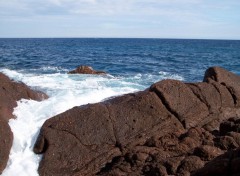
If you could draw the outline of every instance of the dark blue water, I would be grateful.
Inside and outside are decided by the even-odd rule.
[[[6,68],[14,70],[23,70],[26,72],[38,72],[41,74],[58,71],[62,72],[73,69],[80,65],[89,65],[98,70],[103,70],[114,76],[129,76],[139,74],[146,74],[157,75],[161,71],[180,75],[184,77],[185,81],[198,81],[202,80],[204,72],[209,66],[221,66],[240,75],[240,41],[210,40],[189,40],[167,39],[0,39],[0,68]],[[40,68],[47,67],[58,67],[60,70],[44,70]]]

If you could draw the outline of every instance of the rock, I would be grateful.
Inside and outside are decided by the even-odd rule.
[[[216,143],[215,145],[223,150],[227,150],[234,149],[238,147],[239,147],[239,146],[236,141],[235,141],[233,137],[229,136],[222,136],[218,138],[216,138]]]
[[[13,135],[11,131],[9,124],[8,126],[8,121],[10,118],[14,118],[13,113],[12,115],[13,109],[13,108],[17,106],[16,100],[17,101],[23,98],[26,99],[31,99],[39,101],[40,101],[49,97],[48,96],[42,92],[31,90],[29,87],[22,83],[15,82],[11,80],[5,75],[1,73],[0,74],[0,174],[6,166],[8,159],[13,140]]]
[[[170,112],[174,114],[186,128],[189,128],[197,125],[198,122],[202,121],[209,113],[207,106],[197,98],[189,87],[185,84],[179,81],[173,80],[164,80],[154,84],[150,87],[150,91],[152,91],[156,92],[158,96],[162,99],[164,103]]]
[[[190,174],[190,172],[194,171],[203,167],[204,165],[204,163],[199,157],[195,156],[189,156],[187,157],[181,161],[181,163],[178,168],[178,172],[180,173],[184,173],[184,171],[186,175],[187,174],[186,171],[189,172],[189,176]]]
[[[228,71],[222,68],[218,67],[211,67],[205,72],[204,81],[205,82],[211,82],[212,80],[217,82],[220,84],[224,85],[228,90],[231,94],[234,102],[236,106],[240,107],[240,76],[239,76]]]
[[[214,146],[204,145],[203,146],[197,147],[196,147],[194,151],[194,155],[199,156],[202,160],[207,161],[211,160],[220,155],[223,154],[223,151],[220,149]]]
[[[229,119],[228,121],[224,121],[224,122],[220,124],[220,130],[219,128],[220,134],[221,135],[225,135],[229,132],[238,132],[239,134],[240,130],[240,122],[236,121],[233,119]]]
[[[6,120],[2,120],[0,117],[0,175],[5,168],[6,167],[9,156],[9,155],[13,140],[13,135],[9,125],[8,126],[8,122]]]
[[[194,176],[208,176],[212,175],[225,176],[235,175],[240,174],[240,149],[236,149],[238,150],[235,150],[227,152],[224,154],[217,157],[213,160],[208,163],[202,168],[198,170],[197,170],[191,175]]]
[[[34,148],[34,153],[44,153],[44,156],[40,164],[39,169],[40,175],[70,175],[75,174],[84,175],[96,173],[108,162],[111,162],[112,158],[120,156],[134,146],[146,141],[146,138],[155,134],[160,130],[168,132],[174,130],[175,127],[182,128],[182,127],[178,120],[169,113],[156,94],[151,92],[141,92],[136,94],[131,94],[109,100],[103,103],[99,103],[91,105],[87,105],[82,107],[76,107],[64,113],[47,120],[44,124]]]
[[[174,157],[168,158],[164,164],[167,169],[168,173],[169,174],[171,174],[172,175],[177,173],[177,170],[179,166],[184,159],[183,155],[182,157]]]
[[[240,133],[238,132],[231,132],[226,135],[228,135],[232,137],[239,147],[240,145]]]
[[[174,80],[165,80],[155,83],[148,89],[144,91],[125,95],[108,100],[103,102],[76,107],[47,120],[42,127],[34,148],[35,153],[44,154],[38,169],[40,175],[155,175],[189,175],[202,167],[205,163],[223,153],[223,150],[238,148],[238,143],[234,140],[238,139],[238,135],[229,133],[233,132],[239,132],[238,125],[240,121],[240,110],[237,105],[236,101],[239,93],[236,84],[240,83],[237,76],[222,69],[218,68],[211,68],[206,73],[205,78],[203,83],[185,83]],[[231,128],[223,128],[225,121],[231,121],[232,117],[236,117]],[[221,161],[219,169],[225,172]],[[235,91],[229,91],[230,86]],[[232,83],[235,81],[239,81],[238,83]],[[225,74],[229,75],[227,78]]]
[[[1,118],[7,120],[15,117],[12,115],[13,109],[13,108],[17,106],[16,101],[20,100],[21,99],[31,99],[39,101],[40,101],[45,99],[49,97],[45,94],[39,91],[31,90],[28,86],[23,83],[15,82],[11,80],[5,75],[1,73],[0,74],[0,98],[1,96],[0,103],[0,110]]]
[[[68,72],[68,74],[106,74],[106,72],[102,71],[97,71],[93,70],[93,68],[89,66],[82,66],[84,65],[77,67],[76,69]]]
[[[220,135],[222,135],[222,136],[227,134],[229,132],[233,131],[233,130],[235,126],[234,122],[230,121],[226,121],[226,122],[220,124],[220,127],[219,132],[220,130]]]

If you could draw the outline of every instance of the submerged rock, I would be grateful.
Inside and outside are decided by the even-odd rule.
[[[154,84],[147,90],[140,92],[121,96],[102,102],[73,108],[46,121],[42,127],[39,135],[34,147],[34,152],[38,154],[44,154],[38,169],[40,175],[128,175],[190,175],[202,167],[211,160],[224,152],[227,148],[234,149],[239,147],[239,143],[235,140],[239,138],[238,133],[238,120],[240,117],[240,108],[236,102],[240,97],[240,93],[237,85],[240,84],[239,76],[233,74],[221,68],[216,67],[208,69],[205,75],[204,82],[200,83],[193,83],[189,84],[174,80],[165,80]],[[228,125],[234,116],[234,124],[230,128]],[[228,74],[227,78],[221,79],[222,73],[224,77]],[[215,73],[210,70],[217,70]]]
[[[76,69],[69,72],[67,73],[70,74],[105,74],[107,73],[103,71],[99,71],[93,70],[93,68],[89,66],[82,66],[84,65],[77,67]]]
[[[12,144],[13,139],[13,135],[11,131],[9,124],[8,126],[8,121],[10,118],[14,118],[13,113],[12,115],[13,109],[13,108],[17,106],[17,101],[23,98],[24,99],[31,99],[39,101],[40,101],[49,97],[48,96],[40,91],[36,91],[32,90],[26,85],[22,83],[12,81],[5,75],[1,73],[0,74],[0,174],[6,166],[8,160],[9,154]]]

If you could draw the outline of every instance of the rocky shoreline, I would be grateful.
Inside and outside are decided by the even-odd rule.
[[[238,126],[239,122],[240,112],[239,104],[240,98],[240,77],[229,72],[221,68],[216,67],[207,69],[203,82],[199,83],[185,83],[174,80],[164,80],[154,84],[147,90],[133,94],[129,94],[118,97],[102,102],[73,108],[46,121],[42,128],[34,148],[35,153],[44,155],[39,167],[39,171],[40,175],[191,175],[203,175],[206,167],[210,167],[207,162],[229,150],[239,148],[238,134],[238,129],[228,131],[227,123]],[[227,174],[234,173],[231,169]],[[212,168],[213,175],[216,168]]]
[[[44,154],[38,169],[40,175],[68,176],[73,175],[147,175],[151,176],[164,175],[198,176],[210,175],[235,176],[240,175],[240,147],[240,77],[220,67],[211,67],[206,72],[202,83],[185,83],[174,80],[163,80],[152,85],[146,90],[113,98],[99,103],[75,107],[46,121],[42,127],[34,148],[35,154]],[[18,86],[20,85],[3,76],[11,87],[3,86],[0,92],[1,98],[8,94],[7,100],[11,96],[10,106],[0,101],[0,157],[5,159],[0,161],[0,172],[5,168],[12,142],[12,134],[7,122],[11,115],[13,109],[16,105],[16,101],[22,98],[40,100],[48,97],[43,93],[30,91],[30,89],[11,89],[12,84]],[[12,107],[7,111],[3,111],[5,107]],[[5,88],[10,94],[4,93]]]

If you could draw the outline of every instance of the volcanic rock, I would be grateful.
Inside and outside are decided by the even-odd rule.
[[[194,173],[202,173],[201,168],[211,160],[229,149],[235,149],[240,147],[236,140],[239,139],[238,130],[240,122],[240,109],[237,103],[239,90],[237,86],[240,82],[239,76],[233,74],[221,68],[215,67],[207,70],[205,75],[204,82],[198,83],[185,83],[174,80],[165,80],[155,83],[148,89],[144,91],[125,95],[113,98],[104,102],[75,107],[46,121],[42,127],[39,135],[34,147],[34,153],[43,154],[38,170],[40,175],[129,175],[190,175]],[[238,163],[238,158],[234,158],[234,163]]]
[[[13,108],[17,106],[16,100],[17,101],[23,98],[24,99],[31,99],[39,101],[40,101],[49,97],[45,94],[39,91],[35,91],[30,89],[29,87],[22,83],[15,82],[11,80],[5,75],[1,73],[0,74],[0,174],[6,166],[12,144],[13,139],[13,135],[11,131],[9,124],[8,126],[8,121],[10,118],[14,118],[13,113],[12,115],[13,109]]]
[[[1,119],[1,116],[0,119],[0,175],[5,168],[6,167],[9,156],[9,155],[13,140],[13,135],[9,125],[8,126],[8,122],[5,120]]]
[[[211,67],[206,71],[204,79],[205,82],[211,82],[212,80],[217,82],[220,84],[224,85],[228,90],[231,94],[235,104],[236,105],[239,107],[240,105],[240,76],[234,74],[222,68],[218,67]]]
[[[82,66],[84,65],[77,67],[76,69],[68,72],[68,74],[106,74],[106,72],[102,71],[97,71],[93,70],[93,68],[89,66]]]
[[[240,148],[238,148],[238,149],[226,152],[226,153],[217,157],[208,163],[202,168],[196,171],[191,175],[195,176],[216,176],[214,175],[221,176],[235,176],[240,175]]]

